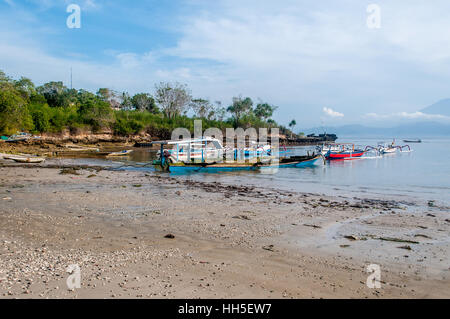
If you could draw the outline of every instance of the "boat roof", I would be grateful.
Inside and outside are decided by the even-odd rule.
[[[216,143],[222,147],[222,145],[218,139],[210,137],[205,137],[201,138],[188,139],[178,140],[171,140],[153,141],[149,143],[152,145],[168,145],[185,144],[189,144],[205,142],[212,142],[216,144]]]

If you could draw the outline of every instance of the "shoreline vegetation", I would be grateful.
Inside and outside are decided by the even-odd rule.
[[[139,93],[131,96],[126,92],[119,92],[106,88],[100,88],[95,94],[83,89],[70,89],[61,82],[49,82],[37,87],[29,78],[13,79],[0,70],[0,135],[11,135],[21,131],[40,135],[46,141],[82,141],[87,142],[118,141],[147,141],[151,139],[170,139],[173,129],[182,127],[194,132],[194,120],[201,118],[203,129],[215,127],[225,132],[226,128],[279,128],[281,139],[294,141],[303,135],[294,133],[295,120],[291,121],[288,128],[278,124],[271,118],[278,107],[262,101],[255,103],[251,98],[241,96],[233,97],[229,106],[223,106],[221,101],[212,102],[206,99],[193,97],[190,89],[184,84],[163,82],[156,84],[153,93]]]

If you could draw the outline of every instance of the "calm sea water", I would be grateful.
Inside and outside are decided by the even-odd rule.
[[[405,153],[398,153],[379,157],[375,156],[348,161],[328,162],[324,165],[308,168],[280,168],[276,174],[265,174],[245,171],[222,173],[192,173],[188,175],[176,175],[177,178],[189,179],[210,182],[215,181],[227,184],[240,184],[330,195],[377,197],[408,200],[412,199],[422,201],[435,200],[446,205],[450,203],[450,139],[426,139],[420,144],[409,144],[413,152]],[[147,150],[138,150],[124,163],[145,163],[154,157],[154,153]],[[363,146],[370,145],[375,146],[382,140],[376,139],[366,139],[340,138],[339,143],[350,142]],[[306,147],[295,147],[290,149],[292,155],[303,154],[315,147],[310,146]],[[397,145],[405,145],[399,138]],[[385,140],[385,142],[392,142],[392,140]],[[153,170],[149,167],[144,169]]]

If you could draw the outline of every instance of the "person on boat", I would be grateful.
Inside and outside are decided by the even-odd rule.
[[[168,150],[164,150],[163,155],[166,161],[167,160],[169,159],[171,155],[169,151]]]

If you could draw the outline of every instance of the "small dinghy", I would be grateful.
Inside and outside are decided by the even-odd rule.
[[[26,157],[12,156],[7,158],[16,162],[23,163],[41,163],[45,161],[45,158],[37,157]]]
[[[125,150],[118,152],[114,152],[107,155],[108,156],[126,156],[133,152],[133,150]]]

